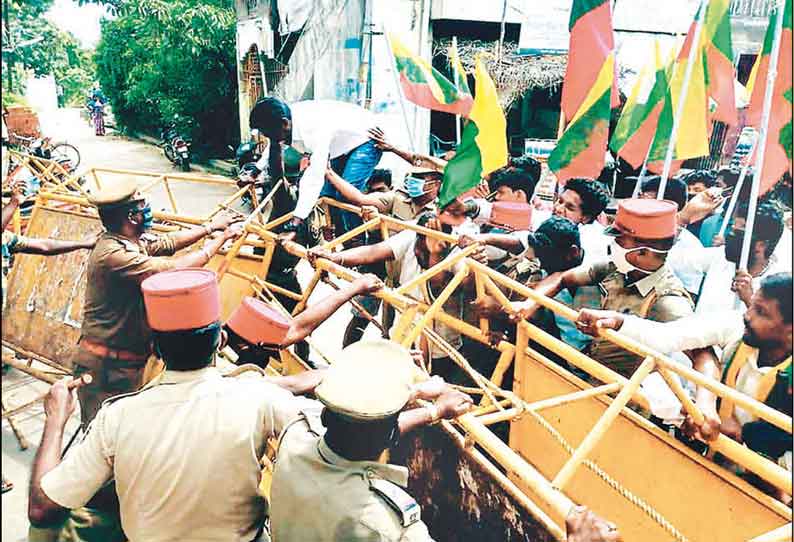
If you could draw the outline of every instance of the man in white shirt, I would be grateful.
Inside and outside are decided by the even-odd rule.
[[[264,156],[257,165],[261,171],[269,161],[271,176],[279,176],[280,144],[292,145],[300,152],[311,153],[311,160],[301,179],[298,198],[290,228],[296,230],[309,215],[318,198],[323,195],[340,199],[337,190],[325,181],[325,174],[329,161],[332,169],[348,182],[363,192],[368,180],[381,157],[382,152],[370,138],[369,131],[376,128],[375,115],[362,107],[344,102],[328,100],[301,101],[288,105],[275,97],[268,97],[258,101],[250,113],[249,122],[251,127],[270,139],[271,144],[269,156]],[[357,216],[346,212],[341,214],[342,225],[347,232],[361,222]]]
[[[613,329],[662,353],[715,346],[722,349],[722,382],[727,385],[791,416],[792,412],[792,276],[789,272],[773,274],[764,278],[745,315],[735,311],[696,315],[666,323],[654,322],[631,315],[610,311],[581,310],[577,323],[583,331],[596,335],[600,329]],[[791,470],[791,434],[763,420],[726,398],[720,403],[721,432],[755,450],[777,459],[781,466]]]
[[[727,233],[724,246],[683,251],[678,254],[680,263],[688,265],[705,273],[696,308],[696,313],[710,313],[735,310],[745,311],[754,290],[758,288],[763,278],[776,272],[790,270],[790,262],[782,262],[777,259],[774,252],[783,232],[783,221],[781,213],[771,204],[762,203],[757,207],[747,271],[741,270],[737,271],[745,230],[745,225],[748,208],[746,204],[740,205],[736,210],[732,224]]]
[[[422,272],[437,264],[450,254],[452,247],[447,243],[413,231],[405,230],[377,244],[351,248],[337,252],[331,252],[321,247],[315,247],[309,251],[309,260],[312,264],[316,258],[321,257],[343,266],[350,267],[386,262],[387,271],[396,284],[403,285],[418,277]],[[417,286],[405,294],[430,305],[456,272],[460,270],[465,263],[461,262],[450,272],[438,274],[428,282],[428,288]],[[453,375],[456,367],[445,351],[433,344],[429,344],[429,352],[433,362],[434,372],[449,382],[459,379]],[[449,345],[458,350],[462,347],[461,333],[433,320],[432,327]],[[460,290],[452,295],[444,305],[445,312],[460,319],[462,318],[462,297]],[[419,216],[417,225],[442,231],[442,226],[433,212],[427,212]],[[484,251],[471,256],[484,262]],[[443,229],[449,234],[449,226]]]

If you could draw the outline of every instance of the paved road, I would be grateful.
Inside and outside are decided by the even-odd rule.
[[[113,135],[97,138],[86,122],[79,118],[79,110],[60,110],[54,114],[42,117],[42,127],[45,133],[59,140],[64,140],[76,145],[81,152],[83,164],[90,166],[153,171],[161,174],[175,170],[157,146]],[[42,406],[38,403],[15,418],[21,431],[32,445],[25,451],[20,451],[7,420],[2,422],[2,475],[14,484],[16,488],[2,496],[2,542],[23,542],[27,540],[28,526],[26,508],[30,469],[43,430],[44,416]],[[47,390],[47,385],[13,370],[2,378],[3,400],[7,408],[14,408],[36,398]],[[311,339],[323,353],[332,358],[338,354],[344,329],[350,318],[350,308],[343,307],[316,330]],[[193,184],[185,193],[177,194],[177,199],[185,208],[179,210],[187,214],[201,214],[218,199],[216,194],[198,191]],[[319,284],[308,305],[316,303],[333,291],[328,285]],[[312,268],[302,261],[298,268],[300,282],[305,286],[311,278]],[[166,206],[166,201],[161,194],[154,194],[155,205]],[[69,424],[69,436],[76,427],[77,412]],[[377,337],[377,332],[370,326],[366,337]],[[321,359],[314,351],[312,359]]]

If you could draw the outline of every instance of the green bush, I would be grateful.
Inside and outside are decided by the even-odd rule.
[[[206,1],[194,0],[135,0],[126,3],[115,19],[103,21],[101,38],[94,57],[99,82],[112,106],[117,125],[126,130],[159,136],[160,128],[178,116],[177,129],[194,140],[194,149],[212,154],[223,153],[227,145],[238,140],[236,95],[235,28],[236,20],[232,2],[227,0]]]

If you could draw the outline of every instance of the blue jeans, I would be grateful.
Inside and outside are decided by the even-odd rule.
[[[382,151],[377,149],[373,141],[369,140],[346,154],[331,160],[330,164],[332,169],[344,179],[362,192],[366,192],[366,185],[382,155]],[[338,214],[334,213],[334,220],[340,220],[344,232],[349,231],[362,223],[359,216],[345,211]],[[326,180],[320,195],[342,201],[342,197],[336,189]]]

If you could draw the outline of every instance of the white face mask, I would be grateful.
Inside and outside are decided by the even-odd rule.
[[[627,254],[641,250],[647,250],[661,254],[665,254],[669,251],[656,249],[649,247],[636,247],[632,249],[626,249],[620,246],[615,239],[608,245],[608,254],[611,260],[615,265],[618,272],[626,275],[632,271],[637,271],[646,274],[650,274],[654,272],[641,269],[628,262],[627,258]]]

